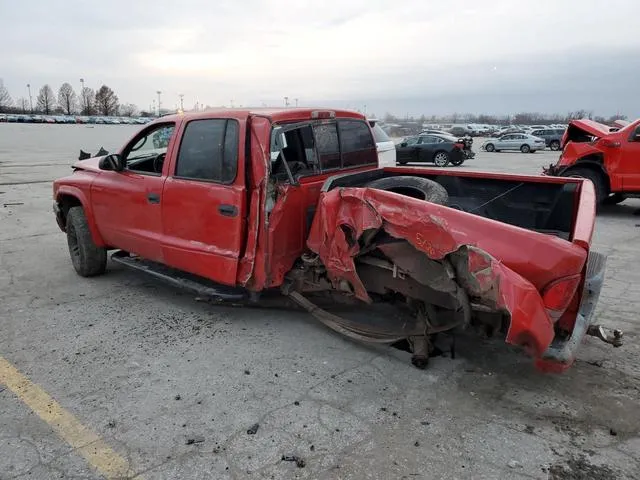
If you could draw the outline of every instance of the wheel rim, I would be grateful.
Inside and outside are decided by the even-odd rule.
[[[443,166],[447,164],[448,159],[446,155],[447,154],[441,153],[436,154],[434,158],[434,163],[438,166]]]
[[[493,144],[489,144],[486,146],[486,150],[489,152],[495,151],[494,150],[494,146]]]
[[[552,142],[550,146],[551,150],[556,151],[559,149],[559,144],[555,142]]]
[[[521,148],[521,150],[523,153],[527,153],[531,150],[530,149],[527,145],[523,145]]]

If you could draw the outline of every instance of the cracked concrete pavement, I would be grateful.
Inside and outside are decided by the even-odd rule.
[[[618,350],[590,338],[582,347],[576,365],[562,376],[537,374],[529,358],[500,341],[465,335],[458,340],[456,358],[435,357],[426,372],[411,367],[408,354],[393,349],[362,346],[329,331],[303,312],[222,307],[196,301],[193,297],[111,264],[106,276],[80,279],[71,268],[64,235],[57,229],[51,210],[51,180],[67,173],[80,148],[89,151],[120,146],[135,130],[126,126],[0,125],[0,356],[4,357],[128,461],[130,478],[175,479],[208,478],[309,479],[450,478],[618,479],[640,477],[640,372],[637,311],[640,306],[640,218],[633,214],[640,206],[638,199],[604,209],[598,217],[595,246],[609,256],[606,280],[598,308],[599,322],[625,330],[625,345]],[[97,473],[9,390],[0,384],[0,479],[101,478]],[[553,151],[530,155],[480,152],[463,169],[536,173],[557,156]],[[294,455],[304,460],[304,468],[281,458]],[[252,436],[246,432],[254,423],[260,426]]]

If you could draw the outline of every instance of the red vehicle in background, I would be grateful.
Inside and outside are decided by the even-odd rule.
[[[601,204],[611,204],[620,203],[630,196],[640,195],[640,120],[624,125],[612,127],[590,120],[575,120],[570,122],[562,140],[562,152],[557,163],[543,170],[546,175],[569,177],[577,177],[589,179],[594,185],[597,202]]]
[[[217,299],[260,303],[271,299],[270,291],[287,297],[329,327],[349,337],[368,342],[393,344],[407,341],[414,365],[423,368],[434,349],[434,337],[474,326],[487,333],[503,335],[509,343],[523,347],[543,370],[562,370],[570,366],[586,333],[619,346],[620,333],[608,334],[592,320],[604,277],[605,257],[590,249],[595,219],[594,185],[579,179],[398,167],[380,168],[370,124],[357,112],[307,109],[230,109],[161,117],[144,127],[117,153],[87,159],[74,163],[72,174],[53,183],[54,210],[59,227],[66,233],[72,264],[81,277],[105,274],[109,249],[112,261]]]

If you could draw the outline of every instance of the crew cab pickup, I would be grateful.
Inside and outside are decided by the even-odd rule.
[[[71,175],[53,182],[54,211],[59,226],[66,234],[73,267],[82,277],[105,273],[109,249],[113,261],[222,300],[261,302],[276,295],[305,309],[324,324],[349,337],[368,342],[410,345],[414,366],[426,367],[436,335],[448,335],[471,326],[506,337],[506,342],[523,347],[544,371],[562,371],[573,363],[578,345],[587,333],[619,346],[621,332],[609,333],[591,322],[604,277],[605,257],[590,249],[596,211],[594,185],[579,178],[509,175],[422,168],[380,167],[370,124],[357,112],[314,109],[228,109],[161,117],[141,129],[120,151],[76,162]]]
[[[640,195],[640,119],[625,125],[612,127],[590,120],[585,119],[571,121],[562,139],[562,152],[556,164],[545,169],[544,174],[568,177],[580,177],[588,179],[594,184],[597,202],[605,204],[616,204],[624,201],[627,197]]]

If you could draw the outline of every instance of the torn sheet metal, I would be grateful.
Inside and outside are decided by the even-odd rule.
[[[352,285],[356,297],[365,302],[372,301],[356,271],[354,260],[360,249],[358,241],[365,231],[383,229],[393,237],[404,239],[432,259],[440,260],[449,255],[456,267],[457,279],[475,300],[497,311],[507,312],[511,319],[506,341],[523,347],[534,356],[540,357],[554,338],[553,322],[546,313],[540,292],[551,280],[581,272],[588,254],[585,250],[564,240],[445,207],[385,191],[363,188],[344,188],[322,193],[307,243],[309,248],[319,255],[335,287],[345,280]]]

